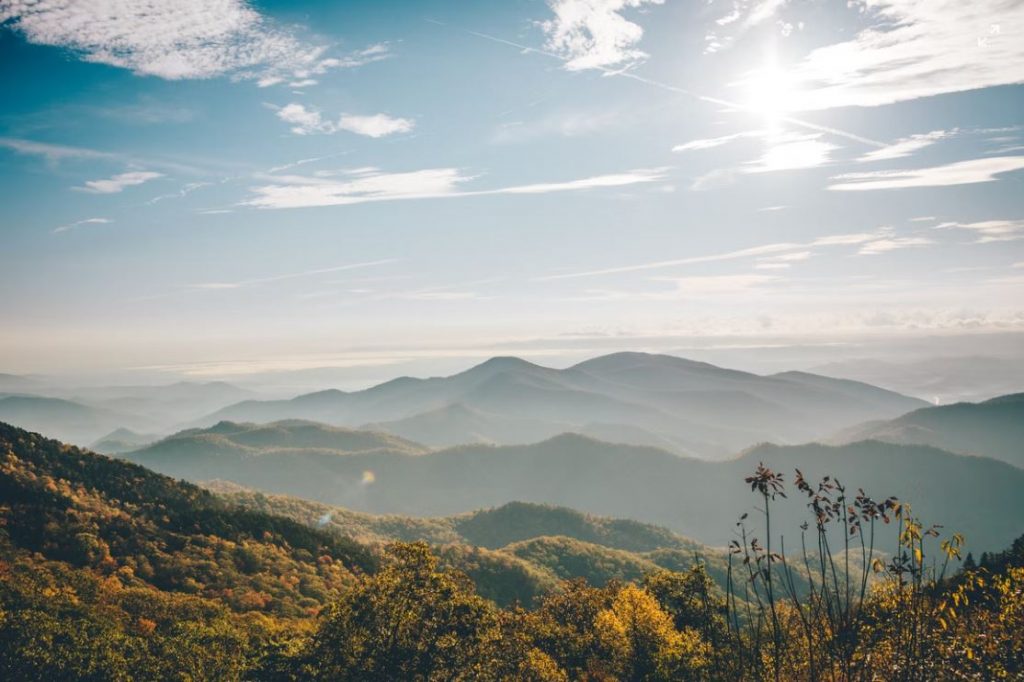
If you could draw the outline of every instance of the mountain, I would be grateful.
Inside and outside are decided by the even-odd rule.
[[[95,441],[88,446],[90,450],[103,454],[115,454],[136,449],[159,440],[160,436],[153,434],[141,434],[125,428],[118,428]]]
[[[227,592],[234,596],[224,601],[237,611],[253,610],[245,595],[259,595],[259,610],[292,617],[304,616],[307,608],[321,604],[353,580],[353,572],[372,570],[376,560],[366,548],[336,534],[322,532],[291,520],[231,505],[207,491],[129,463],[95,454],[0,423],[0,510],[2,555],[7,559],[33,553],[48,561],[66,562],[107,575],[116,575],[126,585],[221,600]],[[317,556],[329,557],[331,561],[315,562]],[[308,594],[319,594],[321,600],[309,600]]]
[[[895,362],[866,358],[845,360],[817,366],[811,370],[826,375],[858,380],[941,403],[984,400],[998,395],[1019,391],[1024,384],[1024,365],[1018,357],[978,356],[945,356]]]
[[[856,382],[797,372],[762,376],[665,355],[618,353],[586,361],[564,370],[548,368],[516,358],[496,357],[453,376],[424,379],[402,377],[356,393],[328,390],[279,401],[242,401],[199,419],[196,426],[208,426],[223,420],[261,422],[289,419],[307,419],[342,426],[383,430],[438,447],[475,442],[512,444],[547,438],[566,431],[589,433],[614,442],[662,446],[678,453],[719,460],[758,441],[799,442],[822,438],[842,428],[873,419],[889,419],[927,404],[922,401]]]
[[[457,403],[409,417],[392,421],[363,424],[361,429],[391,433],[434,447],[450,445],[454,434],[460,434],[464,442],[505,443],[516,441],[531,442],[542,440],[572,429],[572,424],[539,419],[514,419],[486,413]]]
[[[842,443],[866,439],[873,439],[894,443],[930,445],[965,454],[979,455],[996,459],[1024,468],[1024,392],[995,398],[979,403],[963,403],[919,409],[893,420],[868,423],[839,433],[832,440]]]
[[[0,373],[0,393],[17,393],[32,392],[41,387],[45,383],[39,378],[27,375],[21,375],[6,373]]]
[[[26,429],[46,433],[69,442],[83,444],[89,443],[118,428],[127,427],[142,430],[148,430],[155,425],[146,418],[105,408],[91,406],[66,399],[29,395],[0,396],[0,421],[4,421]]]
[[[14,566],[25,568],[36,577],[58,583],[92,584],[116,577],[116,589],[143,591],[149,600],[165,595],[164,609],[179,602],[192,619],[201,604],[208,614],[223,607],[237,614],[253,612],[300,621],[336,597],[359,573],[375,571],[379,546],[387,542],[423,540],[433,545],[446,563],[465,571],[476,583],[481,594],[502,604],[530,603],[564,577],[581,577],[565,568],[573,564],[600,583],[625,575],[617,567],[626,556],[628,565],[656,566],[643,557],[645,552],[685,552],[691,561],[695,552],[709,558],[719,581],[724,574],[723,556],[662,528],[626,520],[595,517],[568,509],[518,503],[441,519],[370,515],[295,498],[266,495],[229,484],[217,484],[218,495],[132,464],[76,448],[0,423],[0,611],[7,598]],[[266,441],[270,432],[298,433],[297,439],[315,442],[333,431],[288,423],[272,429],[221,427],[238,438]],[[508,548],[554,535],[565,551],[530,552]],[[125,591],[134,609],[146,604]],[[94,586],[80,595],[85,600],[98,592]]]
[[[1002,548],[1016,537],[1024,520],[1024,470],[991,459],[959,455],[935,448],[868,441],[846,445],[756,446],[734,460],[712,462],[682,457],[656,448],[606,443],[576,435],[564,435],[532,445],[508,446],[467,445],[434,452],[401,452],[385,449],[365,453],[274,449],[227,452],[213,435],[198,434],[169,456],[156,445],[123,456],[174,476],[198,480],[224,479],[264,491],[298,496],[363,512],[420,516],[448,516],[516,501],[564,506],[599,515],[628,518],[663,526],[708,545],[723,546],[731,539],[736,516],[756,503],[744,481],[762,461],[791,477],[799,467],[810,479],[835,476],[854,491],[860,486],[877,499],[895,496],[909,502],[923,518],[966,534],[972,551]],[[804,504],[791,491],[790,500],[780,502],[777,516],[783,528],[795,530],[805,518]]]
[[[126,386],[99,386],[81,387],[59,391],[59,396],[95,407],[142,416],[161,426],[160,430],[166,431],[228,405],[254,397],[256,393],[222,381],[208,382],[193,382],[183,381],[164,385]]]

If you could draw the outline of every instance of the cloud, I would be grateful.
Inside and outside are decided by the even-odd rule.
[[[635,114],[619,109],[604,111],[558,111],[531,121],[511,121],[501,124],[492,136],[491,141],[496,144],[519,143],[551,135],[566,137],[575,137],[588,135],[617,126],[623,127],[634,119]]]
[[[162,177],[164,174],[148,171],[132,171],[115,175],[110,178],[85,182],[83,187],[75,187],[76,190],[92,193],[103,194],[119,193],[127,187],[139,185],[151,180]]]
[[[398,262],[398,259],[383,259],[372,261],[347,264],[333,267],[322,268],[251,279],[222,282],[208,282],[189,285],[189,289],[206,290],[225,290],[238,289],[257,285],[313,276],[317,275],[390,264]]]
[[[456,192],[458,185],[472,179],[453,168],[438,168],[396,173],[383,173],[372,169],[365,172],[350,171],[348,177],[342,181],[315,177],[295,176],[278,179],[286,180],[288,184],[271,184],[252,188],[257,196],[243,204],[260,208],[290,208],[345,205],[377,201],[449,196]]]
[[[670,278],[660,278],[656,281],[673,282],[676,286],[676,295],[686,297],[745,293],[762,287],[767,284],[778,281],[778,277],[770,275],[752,274],[742,274],[738,275],[716,275]]]
[[[327,47],[308,44],[299,39],[292,29],[277,25],[256,11],[244,0],[174,0],[121,0],[113,5],[105,0],[0,0],[0,23],[17,30],[31,43],[69,48],[83,60],[129,69],[137,74],[173,80],[210,78],[224,75],[257,80],[263,85],[320,74],[329,69],[356,65],[382,57],[380,45],[343,58],[326,58]]]
[[[664,169],[639,169],[624,173],[604,175],[556,183],[540,183],[483,190],[459,190],[460,186],[475,178],[463,174],[456,168],[441,168],[395,173],[382,172],[374,168],[349,170],[342,181],[331,177],[285,176],[275,178],[280,183],[252,188],[256,196],[242,204],[259,208],[272,209],[347,205],[371,202],[434,198],[448,198],[508,194],[538,194],[625,186],[658,181],[664,177]]]
[[[393,134],[410,132],[416,124],[411,119],[391,117],[385,114],[379,114],[363,116],[343,114],[336,122],[326,120],[320,112],[306,107],[299,103],[291,103],[277,110],[277,116],[282,120],[293,125],[292,132],[301,135],[317,133],[332,134],[342,130],[369,137],[377,138]]]
[[[414,128],[414,123],[411,119],[391,117],[385,114],[378,114],[369,116],[343,115],[336,124],[339,129],[370,137],[377,138],[393,134],[410,132]]]
[[[856,233],[823,236],[809,242],[787,243],[773,243],[715,254],[652,262],[593,270],[549,275],[534,278],[535,282],[619,274],[686,265],[805,251],[812,247],[829,246],[859,245],[882,237],[890,233],[887,227],[874,232]]]
[[[21,154],[40,156],[44,157],[48,162],[57,162],[65,159],[78,158],[96,159],[101,158],[112,158],[116,155],[91,149],[73,146],[43,143],[34,141],[14,138],[0,138],[0,147],[4,147]]]
[[[752,137],[758,137],[764,135],[763,131],[748,131],[712,138],[696,139],[689,142],[677,145],[672,148],[672,152],[683,152],[709,149],[721,146],[737,140]]]
[[[624,18],[620,11],[662,4],[665,0],[548,0],[549,7],[554,13],[554,18],[539,24],[548,37],[545,47],[563,59],[567,70],[574,71],[596,68],[627,68],[645,59],[647,55],[636,47],[643,35],[642,27]]]
[[[535,278],[535,281],[546,281],[608,275],[650,270],[683,265],[738,259],[766,254],[771,254],[795,250],[804,245],[795,243],[775,243],[717,254],[651,262],[646,263],[578,272],[554,274]]]
[[[715,169],[696,178],[689,188],[694,191],[711,190],[730,185],[742,174],[762,173],[813,168],[830,163],[832,152],[840,147],[820,139],[823,134],[800,134],[782,131],[768,131],[756,130],[715,138],[697,140],[674,147],[673,151],[687,151],[716,147],[740,138],[759,137],[764,141],[764,150],[759,158],[736,167]]]
[[[821,134],[803,135],[782,134],[768,137],[768,147],[758,160],[742,168],[740,172],[759,173],[812,168],[827,164],[830,160],[831,152],[840,148],[836,145],[820,140]]]
[[[567,300],[582,301],[671,301],[741,295],[749,295],[781,280],[780,276],[763,274],[741,274],[737,275],[713,275],[666,278],[654,278],[649,281],[660,283],[667,283],[673,285],[669,290],[643,291],[616,289],[588,289],[578,296],[572,296]]]
[[[204,182],[185,183],[177,192],[156,196],[145,203],[151,205],[167,199],[182,198],[201,188],[210,186],[214,183]]]
[[[828,186],[829,190],[854,191],[961,185],[995,181],[998,175],[1018,170],[1024,168],[1024,156],[983,158],[957,162],[939,166],[917,169],[879,171],[843,174],[830,178],[838,183]]]
[[[728,4],[730,9],[728,13],[715,20],[716,28],[707,31],[705,35],[705,53],[710,54],[731,46],[741,34],[775,16],[786,4],[788,0],[731,0]],[[784,24],[783,36],[788,36],[792,29],[792,24]],[[721,27],[728,27],[725,34],[721,31]],[[802,23],[798,26],[802,28]]]
[[[942,94],[1024,82],[1024,43],[1019,33],[1024,17],[1024,4],[1005,0],[977,0],[973,2],[949,0],[862,0],[854,4],[869,23],[851,39],[812,50],[793,70],[794,76],[804,83],[802,95],[795,104],[799,110],[823,109],[846,106],[875,106]]]
[[[857,159],[860,162],[873,162],[906,157],[919,150],[929,146],[942,139],[949,137],[953,133],[942,130],[938,130],[927,133],[911,135],[885,147],[868,152]]]
[[[807,260],[813,256],[813,252],[809,250],[803,251],[796,251],[758,259],[760,261],[755,265],[755,269],[787,269],[791,267],[792,263]]]
[[[974,232],[977,236],[977,243],[984,243],[1010,241],[1024,239],[1024,218],[1015,220],[993,220],[968,223],[952,222],[945,222],[935,226],[935,229],[961,229]]]
[[[879,239],[869,241],[862,246],[858,252],[858,255],[875,255],[895,250],[929,245],[934,243],[932,240],[924,237],[886,237]]]
[[[96,224],[108,224],[112,222],[110,219],[104,218],[89,218],[60,226],[54,229],[52,233],[61,233],[66,232],[83,225]]]

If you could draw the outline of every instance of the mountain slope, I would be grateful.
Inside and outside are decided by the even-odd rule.
[[[66,441],[83,444],[92,442],[103,435],[121,427],[127,427],[139,430],[147,430],[154,425],[151,421],[141,416],[100,407],[96,407],[65,399],[30,395],[0,396],[0,420],[30,430],[46,433]]]
[[[930,445],[965,454],[979,455],[996,459],[1024,468],[1024,392],[995,398],[979,403],[959,403],[916,410],[893,420],[869,423],[838,433],[833,440],[842,443],[865,439],[874,439],[894,443]]]
[[[677,533],[716,547],[729,542],[735,517],[755,502],[743,480],[762,461],[785,472],[791,482],[794,468],[800,468],[810,477],[835,476],[855,491],[859,486],[878,499],[894,495],[914,504],[914,509],[926,519],[966,533],[972,550],[1000,548],[1014,539],[1024,521],[1024,471],[995,460],[958,455],[930,447],[900,445],[871,441],[841,446],[757,446],[735,460],[712,462],[685,458],[654,448],[605,443],[577,435],[563,435],[537,444],[520,446],[469,445],[423,454],[384,451],[344,454],[271,450],[224,458],[216,441],[197,439],[176,457],[145,459],[146,450],[126,455],[172,475],[199,480],[225,479],[265,491],[298,496],[358,511],[419,516],[448,516],[516,501],[563,506],[598,515],[631,518],[668,527]],[[804,504],[793,498],[780,506],[779,518],[789,521],[794,532],[804,517]]]
[[[224,601],[237,611],[261,610],[291,617],[304,616],[307,609],[321,604],[353,580],[353,571],[372,570],[376,561],[365,548],[338,535],[321,532],[291,520],[229,505],[207,491],[130,464],[62,444],[0,423],[0,513],[7,551],[36,552],[47,560],[64,562],[109,574],[117,573],[128,584],[220,600],[228,589],[233,597]],[[281,580],[294,574],[302,581]],[[331,557],[323,562],[312,561],[317,556]],[[308,598],[316,593],[322,600]]]

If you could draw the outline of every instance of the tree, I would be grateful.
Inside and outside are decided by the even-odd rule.
[[[306,658],[309,675],[315,679],[375,681],[401,680],[458,680],[487,679],[497,659],[501,635],[496,607],[475,594],[472,584],[464,574],[439,568],[438,560],[425,543],[395,544],[389,548],[390,562],[377,575],[366,579],[332,606],[312,641]]]
[[[595,622],[596,635],[610,651],[615,671],[622,681],[649,682],[700,678],[710,662],[710,648],[695,629],[687,627],[680,631],[675,630],[671,616],[661,609],[656,599],[647,591],[629,583],[617,592],[610,607],[600,613]]]

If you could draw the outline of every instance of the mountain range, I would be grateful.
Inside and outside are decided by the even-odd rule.
[[[877,499],[895,496],[910,503],[922,518],[965,533],[973,550],[1001,548],[1017,537],[1024,514],[1024,470],[994,459],[961,455],[930,446],[864,441],[838,446],[813,444],[797,446],[759,445],[730,460],[714,462],[679,456],[659,448],[608,443],[569,433],[531,445],[501,446],[470,444],[435,451],[388,435],[299,422],[259,425],[224,422],[208,430],[193,430],[121,456],[155,470],[188,480],[228,480],[258,490],[302,497],[363,512],[420,516],[446,516],[518,501],[564,506],[599,515],[622,517],[662,525],[705,544],[723,547],[731,538],[736,516],[757,502],[744,481],[762,462],[782,472],[790,483],[797,468],[811,480],[831,476],[846,484],[852,498],[859,487]],[[792,497],[778,504],[779,526],[795,529],[804,519],[804,502]],[[295,438],[296,429],[306,434]]]
[[[253,392],[222,382],[181,382],[165,385],[143,386],[94,386],[63,388],[39,379],[0,374],[0,420],[81,445],[109,441],[100,448],[124,449],[126,445],[138,446],[157,439],[159,434],[166,434],[179,429],[192,420],[220,407],[254,396]],[[130,432],[137,434],[124,441]]]
[[[1019,467],[1024,467],[1024,392],[995,398],[978,403],[960,403],[919,409],[892,420],[872,422],[842,431],[833,440],[840,443],[871,439],[895,443],[929,445],[960,453],[984,456],[1004,461]]]
[[[671,356],[636,353],[618,353],[592,359],[562,370],[543,367],[514,357],[497,357],[453,376],[422,379],[403,377],[357,392],[330,390],[274,401],[248,400],[220,409],[194,423],[205,427],[224,420],[240,422],[268,422],[286,419],[304,419],[353,428],[384,431],[438,448],[474,442],[513,444],[540,440],[571,431],[614,442],[662,447],[677,453],[719,460],[760,441],[795,443],[824,438],[841,429],[870,420],[894,418],[928,403],[863,383],[798,372],[762,376]]]

